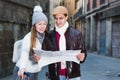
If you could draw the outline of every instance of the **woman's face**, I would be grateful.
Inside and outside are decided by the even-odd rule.
[[[40,21],[35,24],[36,30],[36,31],[40,33],[44,33],[46,29],[47,23],[44,21]]]

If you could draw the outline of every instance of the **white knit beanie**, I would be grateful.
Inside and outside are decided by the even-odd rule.
[[[46,21],[44,22],[48,23],[48,20],[46,16],[43,12],[42,8],[38,5],[34,7],[33,11],[32,22],[32,26],[38,22],[41,21]]]

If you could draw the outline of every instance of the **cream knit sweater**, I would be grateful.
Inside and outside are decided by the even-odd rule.
[[[22,42],[21,52],[20,59],[17,61],[16,66],[18,66],[20,69],[25,68],[26,70],[26,72],[30,72],[33,73],[41,71],[40,70],[39,65],[37,64],[32,64],[32,61],[30,60],[29,59],[30,43],[30,39],[31,33],[30,32],[27,34],[26,35],[23,39]],[[41,45],[42,46],[38,39],[37,38],[36,47],[37,49],[41,49]]]

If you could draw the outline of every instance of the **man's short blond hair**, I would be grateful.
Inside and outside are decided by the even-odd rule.
[[[53,16],[55,16],[57,14],[64,14],[68,15],[68,11],[66,7],[62,6],[59,6],[53,9]]]

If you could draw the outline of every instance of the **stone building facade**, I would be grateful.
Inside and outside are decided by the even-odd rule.
[[[57,0],[50,0],[50,4],[49,11],[50,9],[49,14],[49,30],[53,30],[54,28],[54,19],[52,13],[53,13],[53,9],[57,6],[59,5],[59,1]]]
[[[86,34],[86,45],[89,50],[93,51],[97,51],[98,53],[98,54],[111,56],[116,57],[120,57],[120,1],[118,0],[85,0],[86,6],[85,11],[86,9],[85,13],[86,17],[85,16],[86,20],[86,28],[85,26],[86,32],[85,32]]]
[[[31,25],[31,20],[33,7],[38,4],[40,4],[42,6],[43,10],[44,13],[45,11],[45,13],[49,18],[49,0],[43,0],[45,1],[41,0],[0,0],[0,78],[4,77],[8,75],[12,74],[13,70],[14,63],[12,62],[13,46],[14,42],[17,40],[22,39],[27,32],[29,32],[32,26]]]
[[[84,0],[76,0],[75,5],[76,3],[76,11],[73,16],[75,28],[76,28],[82,32],[83,36],[85,36],[85,13],[84,9],[85,11],[84,7],[85,9]]]

